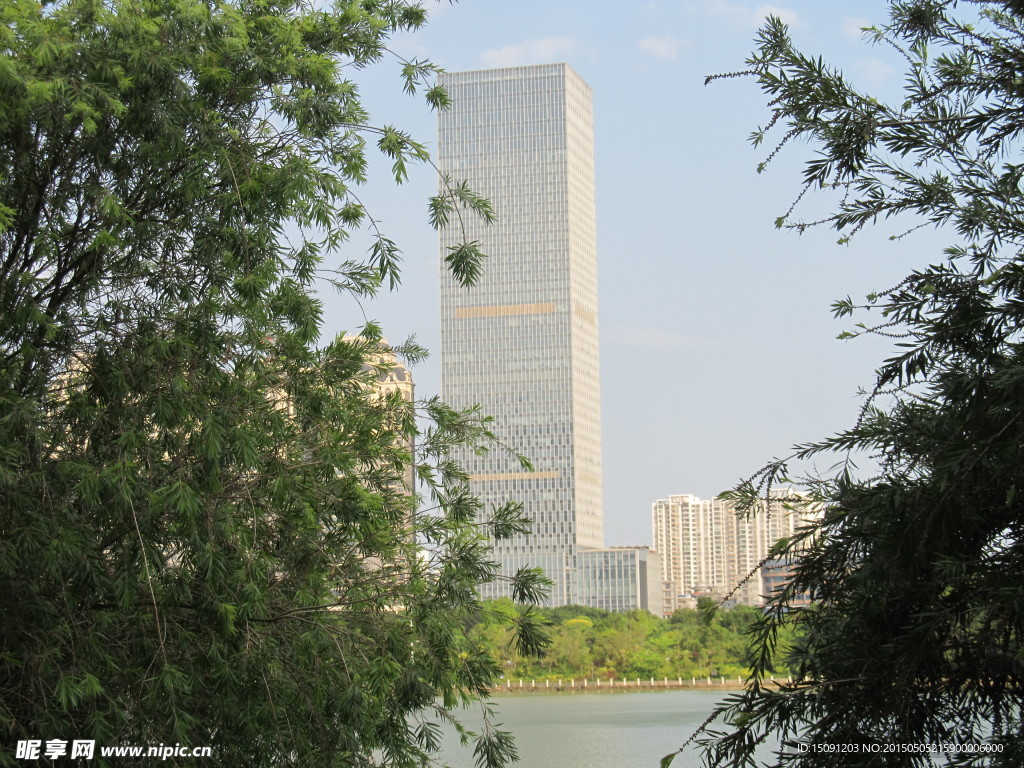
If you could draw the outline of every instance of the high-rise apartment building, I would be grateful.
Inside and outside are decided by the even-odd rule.
[[[654,501],[652,512],[654,549],[660,554],[664,587],[663,602],[666,612],[671,612],[681,598],[705,595],[719,599],[729,595],[739,604],[760,605],[765,592],[760,565],[774,544],[780,539],[792,536],[801,525],[819,514],[812,506],[798,501],[800,494],[790,489],[777,489],[767,503],[763,500],[751,514],[739,517],[732,502],[715,499],[701,499],[688,493]]]
[[[653,528],[653,547],[660,554],[664,584],[663,604],[670,613],[680,596],[701,595],[723,595],[737,583],[736,568],[735,513],[730,505],[717,499],[701,499],[688,493],[657,500],[652,506]]]
[[[591,95],[589,88],[565,63],[444,74],[439,77],[452,102],[439,116],[438,168],[457,182],[463,180],[492,202],[498,220],[489,226],[469,216],[441,232],[441,255],[463,238],[479,241],[488,257],[478,285],[463,289],[447,275],[441,276],[442,388],[445,401],[456,406],[480,405],[483,412],[494,417],[497,438],[533,461],[535,472],[524,472],[517,462],[498,449],[480,457],[468,452],[461,457],[471,476],[472,487],[488,506],[519,500],[533,520],[533,533],[497,543],[495,555],[506,577],[522,566],[540,566],[554,582],[548,604],[557,605],[576,602],[576,553],[582,548],[604,547],[599,402],[595,200]],[[508,595],[505,582],[498,582],[484,596]]]

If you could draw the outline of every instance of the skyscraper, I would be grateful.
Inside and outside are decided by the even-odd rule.
[[[455,181],[468,180],[472,189],[490,199],[499,218],[491,226],[465,216],[465,234],[455,225],[441,233],[441,255],[464,236],[480,242],[487,257],[484,276],[474,288],[462,288],[446,274],[442,278],[442,389],[445,400],[455,406],[480,405],[484,413],[495,417],[495,431],[501,441],[529,457],[537,471],[527,472],[501,451],[463,456],[474,489],[487,506],[520,500],[534,521],[532,534],[497,543],[495,554],[506,576],[525,565],[542,567],[554,583],[548,604],[559,605],[577,601],[574,578],[578,549],[603,547],[603,526],[598,361],[596,247],[592,111],[589,87],[565,63],[443,74],[439,80],[450,96],[451,106],[439,115],[438,167]],[[498,582],[485,597],[509,594],[504,582]]]

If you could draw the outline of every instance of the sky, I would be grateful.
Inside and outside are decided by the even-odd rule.
[[[799,192],[801,163],[814,156],[808,144],[788,145],[762,175],[756,170],[771,148],[752,148],[748,136],[770,116],[754,80],[734,77],[704,85],[706,75],[741,70],[763,19],[770,12],[786,21],[799,48],[838,66],[857,87],[883,98],[898,94],[903,77],[897,52],[862,41],[861,27],[886,20],[888,3],[875,0],[840,1],[794,0],[768,4],[730,0],[666,0],[655,2],[552,0],[466,0],[454,5],[427,0],[431,20],[424,29],[394,38],[391,48],[399,57],[428,59],[450,71],[565,61],[590,85],[594,95],[605,532],[607,545],[650,544],[652,501],[674,494],[716,495],[801,443],[816,441],[852,425],[877,367],[893,350],[881,339],[836,340],[853,322],[832,319],[831,303],[848,295],[856,299],[896,284],[913,268],[939,261],[952,236],[926,229],[898,241],[889,240],[916,222],[884,222],[840,246],[832,229],[809,230],[802,235],[773,227]],[[369,182],[359,196],[404,254],[403,283],[396,292],[360,303],[348,296],[325,294],[327,331],[356,330],[368,319],[380,322],[389,340],[400,341],[414,334],[434,355],[412,369],[420,397],[440,393],[438,239],[428,224],[425,199],[436,189],[436,175],[428,165],[416,169],[401,188],[387,181],[389,163],[373,160]],[[355,75],[374,125],[394,124],[433,148],[437,119],[420,98],[401,93],[398,60],[390,57]],[[812,196],[796,210],[809,220],[828,211],[826,199]],[[828,472],[831,459],[801,470]]]

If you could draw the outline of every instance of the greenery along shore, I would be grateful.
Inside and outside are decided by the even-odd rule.
[[[751,664],[747,632],[759,615],[758,609],[746,606],[714,610],[715,602],[703,599],[697,609],[679,609],[668,619],[658,618],[645,611],[615,613],[582,606],[569,606],[531,611],[547,620],[550,643],[540,657],[519,654],[508,619],[517,617],[522,610],[507,599],[485,602],[484,610],[468,631],[469,638],[483,646],[508,677],[543,680],[594,677],[605,679],[719,677],[734,678],[747,675]],[[776,671],[783,675],[789,672],[780,660]],[[787,637],[780,636],[779,649],[788,647]]]

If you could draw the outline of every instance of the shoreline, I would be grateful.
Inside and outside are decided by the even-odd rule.
[[[732,682],[725,685],[706,686],[702,687],[698,686],[642,687],[613,687],[607,686],[600,688],[593,687],[587,688],[546,687],[542,686],[518,688],[489,688],[489,695],[494,698],[510,696],[547,695],[616,695],[623,694],[682,691],[701,692],[732,692],[746,690],[746,686]]]
[[[708,678],[686,680],[678,679],[640,680],[562,680],[558,681],[544,680],[507,680],[505,685],[496,686],[489,689],[491,695],[506,695],[542,693],[576,694],[654,692],[679,690],[690,691],[746,691],[747,685],[742,679]]]

